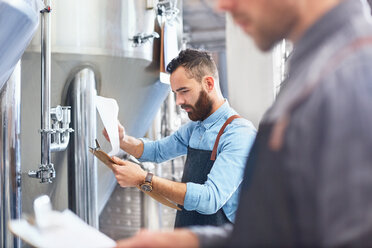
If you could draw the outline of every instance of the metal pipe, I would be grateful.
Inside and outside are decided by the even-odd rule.
[[[51,153],[50,148],[51,138],[51,134],[49,131],[51,130],[50,119],[50,111],[51,107],[50,100],[51,74],[51,42],[50,35],[51,19],[50,12],[44,11],[41,16],[41,165],[47,166],[51,164]],[[45,0],[46,9],[50,4],[50,0]]]
[[[1,90],[0,95],[0,122],[1,126],[0,131],[0,213],[0,247],[21,247],[20,239],[13,236],[8,229],[8,221],[12,219],[19,219],[21,215],[22,204],[21,203],[21,178],[20,145],[20,97],[21,99],[20,88],[21,83],[20,76],[20,63],[19,61],[16,67],[8,81]]]
[[[66,150],[67,146],[68,146],[70,138],[70,133],[73,132],[73,129],[69,128],[70,121],[71,117],[71,113],[70,106],[58,106],[56,107],[51,109],[51,115],[52,113],[51,119],[53,120],[52,129],[56,131],[52,135],[52,139],[53,137],[50,147],[51,152],[58,152]]]
[[[53,164],[51,162],[51,151],[50,147],[51,141],[51,133],[56,131],[51,129],[50,118],[50,111],[51,107],[50,100],[51,76],[51,38],[50,31],[51,27],[50,4],[50,0],[45,0],[46,7],[41,11],[41,49],[41,131],[40,129],[41,137],[41,163],[38,171],[29,171],[28,175],[35,178],[39,178],[41,183],[52,183],[52,179],[55,178],[55,172]]]
[[[52,143],[50,148],[51,152],[58,152],[66,150],[67,147],[69,143],[70,137],[70,135],[68,131],[66,131],[57,136],[61,141],[58,143]]]
[[[61,107],[61,106],[51,109],[50,99],[51,97],[50,91],[51,87],[51,31],[50,0],[45,0],[46,7],[40,11],[42,15],[41,16],[41,131],[40,129],[41,137],[41,161],[38,171],[29,171],[28,175],[35,178],[39,178],[41,183],[51,183],[55,176],[55,170],[53,165],[51,162],[51,151],[62,151],[66,149],[69,139],[69,133],[74,131],[68,127],[70,118],[69,114],[70,114],[69,106]],[[51,128],[51,120],[53,117],[53,128]],[[53,134],[54,141],[52,145],[52,136]]]
[[[85,68],[76,73],[69,85],[69,89],[66,95],[68,97],[67,102],[71,106],[72,116],[72,124],[75,131],[72,135],[73,144],[68,147],[69,181],[69,208],[73,210],[77,215],[90,225],[97,228],[99,223],[98,214],[97,191],[97,164],[96,160],[89,151],[88,147],[94,147],[97,131],[96,122],[96,108],[95,104],[96,88],[95,74],[91,68]]]

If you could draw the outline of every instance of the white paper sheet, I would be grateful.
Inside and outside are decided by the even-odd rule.
[[[47,226],[42,228],[29,224],[25,219],[10,221],[9,226],[12,232],[28,243],[36,247],[46,248],[50,247],[59,248],[63,248],[67,247],[72,248],[108,248],[115,247],[116,245],[115,241],[105,235],[94,228],[88,225],[82,220],[68,209],[67,209],[61,213],[56,211],[52,211],[48,213],[45,213],[45,218],[49,221]]]
[[[167,21],[164,25],[164,64],[165,68],[166,68],[168,64],[173,58],[177,57],[179,50],[178,48],[177,31],[176,25],[168,22]],[[160,72],[160,80],[161,82],[166,84],[170,84],[170,75],[167,73]]]
[[[101,119],[110,139],[111,147],[112,145],[112,151],[108,153],[111,156],[117,155],[119,153],[120,149],[120,144],[118,130],[118,114],[119,108],[116,100],[111,98],[107,98],[100,96],[96,96],[96,106]]]
[[[35,219],[34,224],[31,224],[23,218],[19,220],[11,220],[9,223],[9,227],[12,233],[18,236],[25,241],[33,246],[37,247],[46,248],[50,247],[57,248],[63,248],[67,247],[72,248],[110,248],[116,245],[115,241],[105,235],[98,230],[89,225],[68,209],[62,212],[52,210],[52,207],[49,196],[43,195],[34,200]]]
[[[164,58],[165,68],[166,68],[169,62],[178,55],[179,50],[178,46],[177,33],[177,28],[176,24],[170,22],[166,22],[164,26]]]

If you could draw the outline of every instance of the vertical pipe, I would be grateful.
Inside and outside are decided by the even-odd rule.
[[[21,246],[20,239],[12,236],[8,228],[8,221],[11,219],[16,219],[20,218],[21,212],[21,178],[20,155],[20,71],[20,63],[19,61],[8,81],[1,90],[0,95],[0,122],[1,126],[0,131],[0,211],[0,247],[14,247],[16,248]]]
[[[72,135],[73,145],[69,146],[69,206],[79,217],[92,226],[98,228],[98,222],[97,183],[97,165],[94,157],[87,148],[95,146],[96,132],[96,109],[95,105],[96,87],[95,76],[93,70],[89,68],[84,68],[77,73],[70,84],[67,96],[68,105],[71,105],[72,117],[72,124],[75,131]]]
[[[41,97],[41,130],[44,130],[41,134],[41,165],[48,166],[51,160],[50,161],[51,152],[50,152],[51,134],[47,131],[51,129],[50,122],[50,107],[51,109],[50,100],[51,74],[51,43],[50,38],[51,16],[49,12],[44,12],[41,16]],[[47,7],[50,6],[50,0],[45,0],[45,4]]]

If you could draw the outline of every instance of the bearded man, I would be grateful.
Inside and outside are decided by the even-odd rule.
[[[194,225],[212,225],[217,226],[227,223],[234,223],[238,203],[238,199],[246,161],[257,132],[253,125],[247,120],[240,117],[229,105],[220,92],[218,72],[212,57],[207,52],[189,49],[183,51],[168,64],[167,70],[170,74],[170,84],[176,98],[176,104],[186,111],[191,121],[183,126],[173,134],[160,140],[154,141],[139,139],[124,134],[124,128],[119,123],[120,148],[142,161],[149,161],[159,163],[187,154],[183,175],[182,182],[176,182],[161,178],[143,170],[137,164],[115,158],[114,173],[119,184],[123,187],[131,187],[146,184],[152,186],[145,189],[159,194],[180,205],[182,211],[178,211],[176,216],[175,227],[182,227]],[[105,129],[102,134],[109,140]]]
[[[261,50],[268,51],[284,38],[293,41],[294,49],[289,62],[288,74],[275,101],[262,118],[254,145],[248,159],[235,225],[226,224],[221,227],[206,227],[180,228],[173,232],[158,232],[142,231],[130,239],[118,241],[117,247],[214,247],[372,247],[372,154],[372,114],[372,72],[370,68],[372,63],[372,33],[369,9],[366,0],[218,0],[218,7],[230,13],[236,24],[251,37]]]

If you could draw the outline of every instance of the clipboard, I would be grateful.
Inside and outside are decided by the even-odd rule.
[[[95,148],[89,147],[89,151],[95,156],[108,167],[112,170],[113,170],[112,164],[115,163],[112,159],[107,153],[102,150],[96,138],[95,143],[96,141],[96,146]],[[168,207],[181,211],[181,209],[176,205],[161,195],[152,191],[151,192],[143,191],[140,187],[139,185],[135,186],[144,193],[148,195],[157,201]]]

